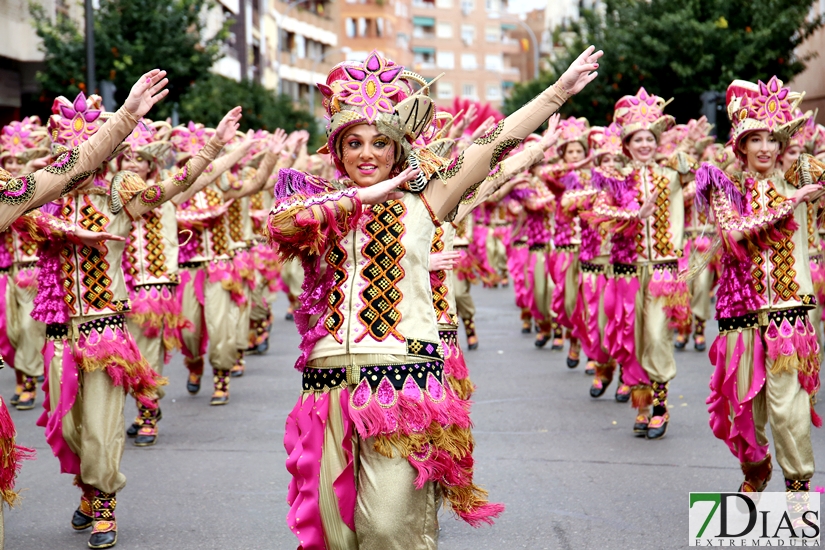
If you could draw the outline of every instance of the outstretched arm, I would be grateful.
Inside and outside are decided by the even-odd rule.
[[[526,137],[553,114],[572,95],[577,93],[597,76],[598,60],[602,54],[591,46],[579,56],[557,82],[532,101],[499,123],[492,131],[478,139],[438,175],[433,177],[423,192],[438,218],[443,220],[467,196],[475,194],[489,173]]]
[[[150,108],[168,93],[164,88],[168,81],[165,77],[167,72],[155,69],[143,75],[133,87],[124,105],[85,142],[76,148],[62,153],[51,165],[21,177],[0,182],[0,230],[5,229],[15,219],[26,211],[57,199],[93,174],[115,149],[130,133]]]

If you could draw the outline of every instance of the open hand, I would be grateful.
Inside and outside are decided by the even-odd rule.
[[[125,241],[126,238],[105,232],[95,232],[77,226],[71,233],[71,239],[80,244],[90,247],[97,247],[106,241]]]
[[[228,111],[217,126],[215,135],[222,144],[228,143],[236,134],[242,114],[242,109],[239,105]]]
[[[691,120],[688,124],[688,137],[695,142],[707,136],[710,132],[711,126],[706,117],[702,116],[699,120]]]
[[[451,270],[455,268],[461,255],[459,251],[444,251],[446,252],[431,253],[429,259],[429,271]]]
[[[638,214],[640,219],[644,220],[651,216],[655,211],[657,207],[656,203],[660,192],[657,190],[648,197],[648,198],[640,208]]]
[[[561,116],[557,113],[552,115],[548,121],[548,128],[542,137],[540,144],[544,151],[549,149],[558,141],[561,131],[558,127],[558,124]]]
[[[796,190],[792,197],[793,202],[797,205],[803,202],[809,202],[818,198],[823,190],[822,186],[815,184],[808,184]]]
[[[599,74],[596,71],[600,65],[596,62],[603,54],[603,50],[595,51],[595,46],[589,46],[570,66],[560,78],[559,81],[562,86],[569,94],[573,95],[579,92]]]
[[[166,76],[167,72],[159,69],[154,69],[141,76],[139,80],[133,86],[128,97],[122,106],[138,119],[147,114],[154,105],[169,93],[165,87],[168,83]]]
[[[358,192],[358,196],[363,204],[371,205],[378,204],[392,200],[400,199],[404,194],[398,189],[401,185],[414,179],[420,174],[420,170],[411,167],[408,168],[395,177],[376,184],[369,187],[359,188]]]
[[[283,129],[279,128],[268,138],[268,146],[270,151],[276,155],[281,153],[284,149],[287,139],[287,133]]]

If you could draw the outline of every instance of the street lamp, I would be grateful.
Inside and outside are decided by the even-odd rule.
[[[318,64],[324,60],[329,55],[338,52],[342,52],[346,57],[353,50],[349,47],[343,47],[325,51],[322,55],[314,58],[310,78],[312,79]],[[310,82],[309,89],[310,96],[309,100],[310,112],[314,117],[315,107],[315,90],[316,86]]]
[[[539,77],[539,54],[538,41],[536,36],[533,30],[523,21],[519,19],[515,19],[514,22],[519,25],[526,30],[530,38],[532,44],[534,61],[534,65],[533,78],[536,79]]]
[[[279,95],[283,94],[283,84],[281,76],[281,65],[282,43],[283,38],[282,36],[281,19],[286,18],[291,11],[296,7],[309,1],[310,0],[299,0],[292,2],[288,2],[287,8],[282,16],[281,14],[275,19],[276,29],[276,36],[278,37],[277,54],[277,60],[278,68],[277,66],[278,89]]]

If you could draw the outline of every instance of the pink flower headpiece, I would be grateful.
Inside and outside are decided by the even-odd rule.
[[[769,131],[781,143],[787,143],[796,131],[803,126],[812,113],[798,114],[794,113],[805,94],[794,92],[784,87],[782,81],[774,76],[766,83],[760,81],[756,84],[741,80],[735,80],[729,85],[726,95],[727,112],[732,125],[731,134],[731,141],[734,151],[738,151],[738,145],[744,136],[755,131]]]
[[[169,139],[178,157],[178,163],[197,154],[206,144],[210,137],[214,134],[214,130],[206,128],[201,124],[191,121],[185,126],[178,126],[172,129]]]
[[[80,92],[72,103],[63,96],[57,97],[53,102],[51,115],[48,122],[48,131],[51,138],[54,153],[66,149],[72,149],[84,142],[97,131],[100,127],[112,114],[106,113],[102,106],[102,99],[97,95],[86,97],[84,93]]]
[[[654,134],[658,142],[662,133],[676,123],[672,116],[664,114],[664,108],[669,102],[658,96],[649,94],[642,86],[635,96],[624,96],[616,103],[614,111],[614,122],[620,126],[622,131],[622,139],[624,140],[634,133],[641,130],[647,130]]]
[[[39,146],[47,135],[37,116],[25,117],[22,121],[14,121],[0,129],[0,159],[15,157],[24,162],[47,153],[49,149]]]
[[[617,156],[623,154],[621,132],[621,127],[615,123],[611,123],[608,127],[592,127],[588,135],[589,148],[594,154],[597,157],[607,154],[611,154]]]
[[[557,152],[559,156],[563,156],[566,146],[572,142],[576,142],[580,143],[587,153],[588,147],[588,136],[590,128],[587,118],[578,118],[570,117],[559,122],[560,135],[557,147]]]

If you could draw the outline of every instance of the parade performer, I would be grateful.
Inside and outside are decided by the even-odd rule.
[[[622,167],[618,159],[623,158],[621,128],[613,122],[608,128],[592,127],[588,134],[589,149],[594,161],[593,176],[587,181],[588,185],[580,189],[566,191],[563,200],[563,207],[571,218],[579,218],[581,234],[580,264],[578,286],[579,297],[572,318],[584,352],[593,365],[593,378],[589,392],[595,398],[602,396],[613,379],[617,363],[605,345],[605,328],[608,320],[605,311],[605,290],[612,275],[608,269],[611,245],[611,240],[605,228],[596,223],[592,223],[588,213],[603,197],[606,191],[594,185],[594,180],[598,181],[600,169],[611,173]],[[630,387],[622,382],[620,376],[615,395],[617,402],[627,402],[630,397]]]
[[[567,331],[566,338],[571,342],[566,363],[569,368],[576,368],[580,361],[580,344],[579,337],[573,334],[574,325],[573,314],[577,307],[579,292],[578,278],[579,250],[581,243],[580,221],[576,210],[568,208],[570,201],[565,199],[567,194],[590,189],[591,171],[586,167],[590,162],[588,143],[589,123],[585,118],[570,118],[564,120],[560,123],[561,137],[556,149],[561,160],[559,164],[547,166],[541,172],[544,181],[556,197],[554,222],[552,262],[550,271],[555,285],[552,297],[552,311],[556,322]],[[564,342],[554,341],[553,348],[560,349]]]
[[[148,408],[156,407],[156,388],[165,382],[142,357],[124,319],[130,307],[122,265],[126,238],[130,234],[133,223],[162,203],[189,187],[217,154],[237,127],[237,115],[223,119],[219,132],[178,174],[152,185],[122,171],[108,180],[106,163],[86,169],[67,185],[51,224],[37,224],[29,231],[43,233],[39,265],[41,272],[33,316],[47,324],[47,343],[43,351],[47,370],[45,388],[47,392],[46,411],[37,423],[46,428],[46,438],[59,460],[62,472],[75,474],[75,483],[82,491],[80,505],[71,519],[74,530],[93,528],[89,541],[90,548],[109,548],[117,542],[116,493],[124,487],[127,479],[119,469],[125,438],[122,414],[126,393],[130,392]],[[72,103],[63,97],[56,98],[48,126],[54,149],[63,151],[50,169],[65,172],[78,162],[74,147],[98,134],[106,134],[95,146],[110,155],[118,155],[120,142],[110,143],[114,131],[105,132],[111,123],[121,128],[135,111],[127,105],[111,118],[99,108],[100,98],[93,95],[87,100],[81,92]],[[75,225],[99,235],[97,241],[108,240],[106,244],[79,243],[64,229]]]
[[[17,382],[15,393],[9,402],[19,410],[30,410],[35,407],[37,380],[43,377],[42,348],[45,342],[45,325],[31,318],[38,273],[35,265],[37,261],[36,251],[37,245],[16,231],[8,230],[0,235],[0,270],[8,269],[7,273],[0,273],[0,352],[14,369]],[[43,144],[47,134],[37,117],[29,117],[21,121],[12,123],[0,129],[0,165],[14,177],[23,176],[28,164],[34,160],[48,156],[49,150]]]
[[[810,436],[810,424],[822,425],[812,406],[819,386],[819,349],[816,332],[807,315],[816,303],[808,258],[807,201],[817,200],[823,193],[821,182],[825,165],[803,153],[784,175],[778,169],[777,157],[786,143],[812,113],[793,115],[803,96],[783,87],[782,81],[773,76],[767,83],[732,82],[726,93],[727,112],[732,124],[732,146],[745,171],[728,175],[716,167],[705,163],[697,173],[696,206],[714,218],[722,253],[723,274],[719,284],[716,314],[720,331],[708,354],[715,369],[710,382],[709,410],[712,433],[726,443],[740,462],[744,478],[739,491],[763,491],[771,477],[772,467],[765,427],[770,422],[778,462],[784,475],[787,492],[807,492],[815,468]]]
[[[180,331],[188,326],[177,296],[177,288],[179,283],[177,222],[175,216],[175,203],[167,200],[134,221],[126,244],[123,268],[132,309],[126,314],[128,326],[142,356],[160,377],[163,373],[163,369],[172,352],[181,348]],[[167,123],[144,120],[125,141],[129,148],[116,160],[121,170],[114,177],[135,186],[153,185],[162,177],[161,172],[172,153],[171,143],[167,139],[172,129]],[[162,417],[159,402],[166,395],[161,385],[157,390],[157,399],[152,406],[146,406],[136,397],[138,416],[126,432],[127,436],[134,437],[134,444],[141,447],[155,445],[158,435],[158,423]],[[208,184],[211,179],[202,175],[188,189],[188,193],[196,192]],[[226,115],[230,124],[235,124],[242,113],[239,106]]]
[[[690,321],[687,284],[678,280],[678,261],[683,255],[684,221],[683,186],[691,180],[694,166],[688,157],[679,152],[664,168],[655,162],[657,142],[662,132],[673,124],[673,118],[663,113],[666,101],[641,89],[636,95],[623,97],[616,104],[614,120],[621,128],[624,153],[633,161],[625,170],[602,175],[598,185],[607,191],[592,211],[606,223],[602,226],[612,234],[610,262],[614,274],[605,287],[605,310],[608,320],[605,330],[605,344],[611,356],[622,365],[622,381],[632,387],[631,402],[638,411],[633,428],[634,434],[657,440],[666,434],[669,418],[667,399],[669,382],[676,374],[672,334]]]
[[[241,178],[231,173],[232,168],[242,160],[254,143],[247,139],[214,163],[208,174],[211,181],[202,189],[181,194],[176,201],[180,243],[179,262],[181,269],[181,287],[177,290],[183,313],[189,324],[181,331],[182,349],[188,371],[187,390],[192,395],[199,393],[204,369],[204,356],[208,356],[213,373],[213,390],[210,405],[219,406],[229,403],[230,371],[237,361],[239,346],[246,347],[237,342],[241,312],[246,300],[246,290],[232,257],[232,250],[236,245],[231,236],[230,225],[244,224],[237,208],[228,214],[234,203],[258,192],[263,188],[277,161],[277,155],[267,151],[257,169],[239,173]],[[192,154],[192,146],[205,139],[212,131],[191,122],[186,126],[180,126],[173,129],[170,139],[182,158]],[[242,330],[245,344],[247,332]]]
[[[291,475],[288,523],[304,548],[429,549],[437,547],[437,493],[441,494],[459,516],[474,525],[489,521],[501,512],[472,481],[472,438],[466,409],[450,387],[444,385],[443,366],[427,268],[434,230],[459,204],[483,192],[486,177],[529,132],[549,117],[570,94],[575,93],[595,77],[599,55],[589,48],[552,88],[505,120],[448,164],[411,144],[432,119],[432,100],[414,85],[425,85],[424,80],[373,52],[363,64],[347,63],[336,66],[320,87],[329,116],[328,147],[338,169],[347,179],[329,182],[295,171],[281,170],[269,226],[270,237],[284,256],[301,256],[306,278],[301,308],[294,313],[302,339],[302,354],[295,366],[304,374],[304,392],[287,421],[285,443]]]

